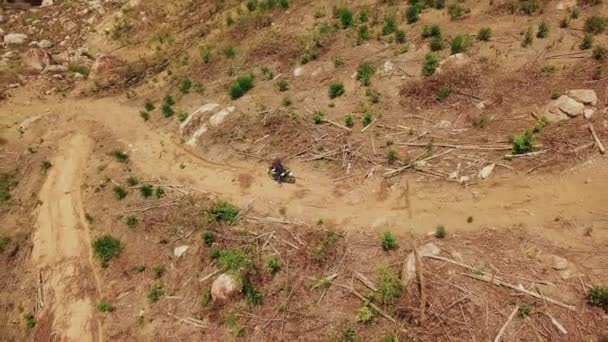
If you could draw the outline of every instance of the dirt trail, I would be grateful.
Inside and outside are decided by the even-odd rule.
[[[82,216],[83,212],[80,196],[81,175],[91,146],[89,139],[82,135],[75,135],[58,142],[59,150],[52,162],[53,166],[49,171],[39,196],[42,203],[39,209],[37,219],[37,229],[34,235],[32,257],[33,263],[39,267],[48,278],[46,289],[47,295],[46,306],[50,306],[50,312],[53,318],[53,330],[59,332],[60,341],[102,341],[100,322],[95,321],[93,317],[94,302],[99,286],[99,280],[91,264],[91,251],[88,227]]]
[[[299,178],[297,184],[280,187],[266,176],[266,165],[247,161],[234,161],[227,165],[219,165],[184,149],[173,136],[161,134],[148,128],[138,115],[139,109],[108,99],[94,100],[69,100],[44,104],[29,105],[31,111],[42,112],[47,109],[71,122],[67,126],[77,127],[80,120],[93,120],[115,134],[129,149],[131,159],[139,169],[154,177],[164,177],[173,182],[189,186],[197,190],[212,193],[242,205],[253,200],[256,210],[271,216],[278,216],[282,208],[288,217],[314,224],[320,219],[337,224],[344,228],[408,231],[404,222],[404,191],[405,176],[395,184],[387,186],[376,180],[357,181],[348,179],[348,183],[333,183],[331,176],[311,169],[309,165],[294,162],[290,164]],[[578,170],[559,175],[522,176],[516,175],[501,177],[495,176],[468,190],[456,184],[425,182],[410,181],[415,231],[422,233],[432,231],[437,224],[444,224],[452,231],[520,225],[532,229],[556,228],[558,216],[562,222],[581,220],[593,224],[598,217],[595,213],[603,211],[604,194],[608,188],[608,162],[604,157],[591,161],[593,167],[582,167]],[[550,237],[568,243],[570,234],[581,232],[561,231],[557,234],[551,229]],[[238,181],[244,176],[253,180],[250,186],[245,187]],[[465,222],[470,215],[474,218],[472,223]]]

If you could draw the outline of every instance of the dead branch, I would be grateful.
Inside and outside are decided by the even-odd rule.
[[[198,280],[200,284],[201,283],[204,282],[220,272],[220,270],[216,270],[207,275],[203,277]]]
[[[508,150],[512,150],[512,146],[508,145],[500,146],[488,146],[466,145],[458,145],[442,143],[418,143],[402,142],[397,144],[402,145],[416,147],[442,147],[463,150],[478,150],[495,151]]]
[[[351,129],[347,127],[332,121],[328,120],[323,120],[323,122],[328,123],[338,128],[345,130],[349,132],[351,131]]]
[[[207,323],[203,321],[189,317],[181,317],[174,315],[170,313],[167,313],[167,315],[176,319],[181,322],[197,327],[201,329],[205,329],[207,327]]]
[[[604,146],[595,132],[593,124],[589,124],[588,127],[588,128],[591,133],[594,140],[600,151],[600,153],[604,154],[606,151],[605,147]]]
[[[545,301],[572,311],[577,311],[575,306],[565,304],[557,300],[544,296],[538,294],[527,290],[521,287],[516,286],[495,278],[493,279],[489,278],[486,276],[481,276],[470,274],[463,273],[465,276],[492,284],[498,286],[502,286],[507,287],[525,294],[541,300],[545,299]]]
[[[375,123],[377,119],[373,119],[371,123],[363,128],[360,132],[362,133],[364,132]]]
[[[500,342],[502,334],[503,334],[509,324],[513,319],[515,315],[519,309],[519,307],[517,304],[514,309],[509,316],[508,319],[501,328],[494,340],[494,342]]]
[[[360,281],[367,287],[373,291],[376,292],[378,292],[378,288],[374,285],[374,283],[364,276],[364,275],[357,271],[355,271],[354,274],[355,278],[356,278]]]
[[[546,153],[547,151],[548,150],[543,150],[541,151],[531,152],[519,154],[508,154],[504,156],[507,159],[512,159],[516,158],[529,157],[541,155]]]
[[[413,118],[429,122],[433,124],[436,124],[436,122],[432,120],[422,116],[414,115],[407,115],[403,117],[406,118]]]
[[[163,208],[168,207],[175,206],[179,203],[176,201],[174,202],[157,205],[141,208],[131,209],[120,212],[122,214],[143,212],[155,209]]]
[[[570,153],[577,153],[581,151],[594,146],[595,144],[595,142],[591,142],[591,143],[584,144],[573,149],[567,152]]]

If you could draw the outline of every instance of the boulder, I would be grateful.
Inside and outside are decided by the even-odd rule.
[[[588,108],[584,110],[584,117],[589,120],[590,119],[592,118],[596,111],[594,108]]]
[[[27,39],[27,35],[26,34],[18,33],[9,33],[5,35],[4,34],[3,40],[5,44],[10,45],[21,45],[25,43]]]
[[[484,179],[488,178],[493,171],[496,165],[497,164],[489,164],[482,168],[479,173],[479,178]]]
[[[174,249],[174,255],[179,258],[180,257],[184,255],[189,248],[189,246],[185,245],[181,246],[179,246]]]
[[[562,95],[557,99],[551,102],[549,105],[548,111],[558,115],[560,111],[570,117],[575,117],[583,114],[585,107],[583,104],[570,97],[566,95]]]
[[[40,72],[48,66],[52,64],[52,58],[50,54],[46,50],[38,48],[32,48],[24,53],[23,58],[23,64],[26,68]]]
[[[231,274],[223,273],[216,278],[212,284],[211,289],[211,296],[214,302],[221,302],[227,300],[240,291],[239,285],[235,278]]]
[[[92,66],[89,76],[92,80],[103,85],[113,84],[119,82],[124,78],[123,71],[124,66],[124,62],[112,55],[104,54],[99,54],[96,59]]]
[[[596,94],[594,90],[590,89],[574,89],[576,90],[571,90],[567,91],[567,95],[575,100],[584,104],[587,105],[595,106],[597,103],[598,99]]]
[[[570,119],[567,115],[562,112],[558,110],[557,112],[553,112],[547,111],[541,115],[550,123],[555,123],[566,120]]]

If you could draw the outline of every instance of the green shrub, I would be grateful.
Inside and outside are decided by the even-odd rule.
[[[588,303],[593,306],[599,307],[604,309],[608,309],[608,286],[596,285],[591,288],[588,292],[587,297]]]
[[[370,102],[375,104],[379,102],[380,100],[380,94],[372,89],[368,88],[367,90],[366,88],[366,95],[370,100]]]
[[[591,34],[596,35],[602,33],[606,28],[606,27],[608,20],[601,16],[595,15],[589,17],[585,20],[584,27],[584,31]]]
[[[246,281],[243,286],[243,292],[245,296],[245,298],[248,304],[252,306],[256,305],[260,305],[262,302],[262,294],[255,288],[251,282],[247,281]]]
[[[286,107],[289,107],[292,103],[291,99],[288,97],[284,97],[282,100],[282,105]]]
[[[313,122],[318,125],[319,124],[321,124],[324,120],[324,113],[320,111],[315,111],[313,114]]]
[[[391,149],[387,152],[387,160],[389,164],[393,164],[394,162],[398,160],[398,156],[395,150]]]
[[[394,17],[392,16],[385,16],[382,31],[382,35],[386,36],[387,35],[394,33],[397,29],[397,25]]]
[[[95,239],[92,245],[95,257],[96,257],[101,261],[101,265],[104,269],[109,265],[109,261],[113,258],[119,256],[123,248],[121,241],[108,234],[105,234]]]
[[[375,72],[375,69],[372,64],[368,63],[363,63],[358,66],[356,79],[357,78],[364,86],[369,86],[371,83],[371,78]]]
[[[492,33],[491,28],[487,27],[484,27],[480,29],[478,33],[477,38],[480,41],[489,41],[491,37]]]
[[[280,271],[281,267],[281,265],[278,259],[274,256],[273,256],[269,258],[268,257],[266,264],[266,268],[270,274],[274,275]]]
[[[364,8],[360,10],[358,18],[360,22],[364,23],[368,21],[369,17],[369,10],[366,8]]]
[[[174,110],[173,110],[172,106],[167,103],[163,103],[161,107],[161,111],[164,117],[166,118],[170,117],[175,114]]]
[[[233,316],[229,316],[226,322],[226,326],[229,331],[236,337],[240,337],[244,336],[245,332],[244,328],[243,328],[238,324],[237,319]]]
[[[133,216],[128,216],[126,219],[126,224],[128,227],[128,228],[133,230],[134,229],[137,227],[139,221],[138,221],[137,217]]]
[[[26,329],[29,330],[33,329],[37,324],[37,322],[35,318],[32,314],[28,314],[24,316],[25,320]]]
[[[451,4],[448,7],[448,13],[451,19],[452,20],[456,20],[462,18],[466,11],[465,10],[460,3],[456,2]]]
[[[518,316],[523,319],[524,319],[530,316],[531,310],[530,306],[526,305],[528,304],[522,304],[518,309]]]
[[[594,71],[592,78],[594,80],[600,80],[603,78],[606,71],[606,66],[604,65],[597,65]]]
[[[132,267],[131,270],[136,272],[141,273],[145,271],[146,267],[143,265],[136,265]]]
[[[341,8],[336,11],[336,17],[339,21],[341,26],[345,29],[350,27],[354,24],[352,11],[346,8]]]
[[[537,32],[536,37],[542,39],[548,37],[549,33],[549,25],[547,21],[543,20],[540,24]]]
[[[87,67],[83,65],[74,63],[71,63],[70,65],[69,63],[68,70],[71,72],[80,74],[86,77],[88,77],[90,72],[90,69]]]
[[[369,126],[372,122],[373,121],[372,116],[373,115],[369,112],[367,112],[364,114],[363,121],[363,126],[365,127]]]
[[[559,23],[560,28],[568,28],[570,24],[570,19],[569,17],[565,17],[560,20],[560,25]]]
[[[538,7],[537,0],[520,0],[520,10],[524,12],[524,13],[528,15],[532,15],[537,11]]]
[[[439,65],[439,57],[437,53],[433,52],[426,54],[425,59],[423,65],[422,72],[424,76],[430,76],[434,74],[436,69]]]
[[[535,137],[531,131],[526,131],[522,133],[517,135],[512,138],[512,146],[513,146],[512,150],[513,154],[522,154],[527,153],[533,151],[535,142]]]
[[[443,41],[441,37],[433,37],[430,42],[430,46],[429,46],[432,52],[435,52],[443,49]]]
[[[345,126],[350,128],[354,126],[354,121],[352,115],[349,114],[345,116],[344,119]]]
[[[341,96],[345,93],[344,84],[340,82],[336,82],[329,85],[328,93],[330,98],[333,99],[337,97]]]
[[[127,192],[123,187],[119,186],[114,186],[113,188],[113,192],[117,200],[121,200],[125,198],[126,197],[128,193]]]
[[[436,37],[442,37],[441,27],[435,24],[430,26],[426,25],[423,27],[422,36],[423,38]]]
[[[373,312],[368,305],[363,306],[357,310],[356,314],[356,318],[357,322],[362,323],[367,323],[371,321],[374,317],[374,313]]]
[[[129,186],[134,186],[138,184],[139,182],[139,180],[134,176],[129,176],[126,181]]]
[[[128,161],[129,157],[127,153],[121,150],[115,149],[117,150],[112,151],[112,154],[117,161],[119,162],[123,162],[123,163]]]
[[[589,49],[593,47],[593,43],[594,39],[593,35],[589,33],[586,33],[583,38],[582,43],[581,41],[580,48],[581,50],[585,50]]]
[[[254,84],[254,77],[251,73],[246,75],[240,76],[237,80],[232,83],[230,87],[230,95],[233,100],[237,99],[241,97],[246,93],[253,88]]]
[[[381,244],[383,250],[386,251],[393,250],[397,248],[397,244],[395,236],[391,233],[389,232],[385,232],[382,237]],[[395,152],[392,150],[391,150],[391,151]]]
[[[415,4],[412,4],[407,8],[406,13],[406,19],[408,24],[416,23],[419,19],[420,11],[421,11],[419,6]]]
[[[342,335],[340,340],[338,341],[343,342],[356,342],[358,341],[356,332],[355,331],[352,327],[348,327],[342,331]]]
[[[257,7],[257,0],[247,0],[246,5],[247,9],[251,12],[255,11]]]
[[[153,278],[155,279],[159,279],[164,275],[165,271],[165,267],[161,265],[154,265],[152,268],[153,274]]]
[[[182,94],[187,94],[189,93],[192,86],[192,81],[188,79],[184,79],[180,84],[179,89]]]
[[[435,237],[441,239],[445,238],[447,236],[447,232],[444,226],[442,225],[438,225],[435,230]]]
[[[451,54],[461,53],[462,52],[466,51],[469,45],[469,40],[467,36],[459,35],[452,40],[451,45]]]
[[[482,129],[486,127],[488,125],[490,121],[490,117],[488,114],[484,113],[480,113],[480,114],[474,117],[473,122],[473,126],[477,128]]]
[[[151,185],[145,184],[138,189],[140,189],[140,193],[142,197],[146,198],[150,197],[153,193],[153,188]]]
[[[606,46],[602,45],[596,45],[593,49],[592,54],[593,58],[601,62],[605,61],[608,57],[608,49]]]
[[[253,263],[244,251],[234,248],[230,248],[228,249],[224,249],[219,251],[217,259],[217,264],[220,269],[225,272],[239,273],[239,272],[243,271],[247,272],[253,268]]]
[[[441,87],[436,91],[435,97],[437,101],[441,102],[448,98],[451,92],[449,88],[445,86]]]
[[[236,52],[234,48],[232,47],[227,47],[223,49],[222,52],[227,59],[232,59],[236,56]]]
[[[338,241],[338,235],[333,231],[328,231],[325,235],[313,248],[312,254],[314,259],[319,262],[324,261],[327,256],[334,247],[336,242]],[[317,224],[321,223],[322,226],[323,221],[319,220]]]
[[[236,221],[239,215],[239,208],[228,202],[224,201],[215,201],[210,206],[207,211],[209,220],[215,222],[222,222],[232,224]]]
[[[211,49],[208,47],[201,47],[199,51],[201,60],[204,64],[206,64],[210,63],[211,57]]]
[[[154,193],[157,198],[161,198],[164,194],[165,193],[163,188],[161,187],[157,187],[156,189],[155,187]]]
[[[166,95],[163,99],[163,103],[168,105],[171,106],[175,105],[175,102],[172,96],[170,95]]]
[[[387,268],[380,268],[379,273],[380,278],[379,289],[380,301],[384,304],[389,304],[393,303],[401,296],[402,292],[402,287],[397,273]]]
[[[286,80],[282,79],[277,82],[278,91],[279,90],[280,92],[284,92],[288,90],[289,88],[289,84]]]
[[[106,299],[102,299],[97,305],[97,311],[104,313],[110,313],[114,311],[114,307],[109,303],[108,303]]]
[[[568,10],[570,14],[570,18],[575,19],[577,19],[579,17],[580,13],[580,9],[576,6],[569,8]]]
[[[146,111],[140,111],[140,116],[144,121],[148,121],[150,118],[150,114]]]
[[[4,252],[4,251],[10,242],[11,240],[11,238],[3,234],[0,234],[0,253]]]
[[[404,31],[399,29],[396,31],[395,32],[395,41],[400,44],[402,44],[406,42],[406,36]]]
[[[262,67],[261,70],[262,76],[263,74],[263,79],[267,80],[268,81],[272,80],[274,77],[274,75],[272,71],[267,67]]]
[[[149,303],[155,303],[159,301],[160,299],[164,294],[163,286],[162,285],[157,283],[150,287],[147,297]]]
[[[365,40],[368,40],[370,36],[369,29],[370,28],[366,25],[361,25],[358,30],[358,40],[359,40],[358,44]]]
[[[177,112],[176,116],[180,122],[184,122],[188,117],[189,114],[187,112],[183,111],[178,111],[180,112]]]
[[[204,231],[202,234],[202,240],[204,245],[207,246],[211,246],[215,240],[215,236],[214,236],[213,232],[209,231]]]

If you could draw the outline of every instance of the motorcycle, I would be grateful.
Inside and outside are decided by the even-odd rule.
[[[280,183],[287,183],[292,184],[296,182],[295,176],[290,170],[286,168],[281,164],[280,160],[275,160],[269,169],[268,172],[272,179]]]

